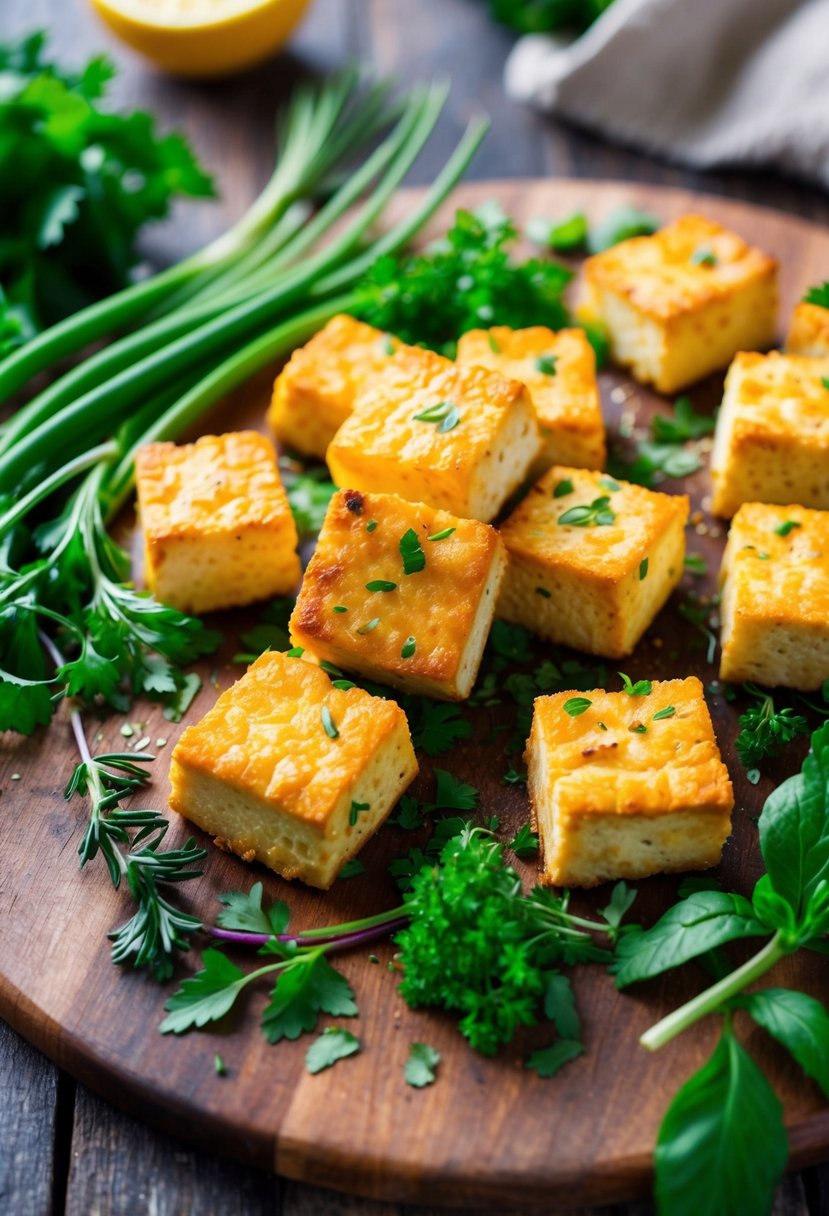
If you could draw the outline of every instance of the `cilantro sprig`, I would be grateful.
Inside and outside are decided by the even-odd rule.
[[[619,989],[662,974],[693,959],[704,959],[729,942],[752,938],[767,939],[756,954],[646,1032],[640,1042],[655,1051],[706,1015],[721,1018],[721,1037],[710,1060],[677,1093],[662,1122],[655,1155],[656,1195],[662,1210],[680,1215],[712,1209],[722,1216],[762,1216],[770,1210],[773,1191],[784,1169],[788,1151],[780,1104],[766,1078],[736,1036],[735,1026],[743,1014],[770,1033],[829,1097],[829,1015],[821,1003],[803,993],[779,988],[756,989],[757,982],[785,957],[803,949],[825,952],[829,920],[829,726],[828,722],[812,735],[811,749],[800,772],[783,783],[768,797],[759,820],[760,850],[765,869],[749,898],[712,889],[692,890],[645,932],[630,931],[620,938],[613,968]]]

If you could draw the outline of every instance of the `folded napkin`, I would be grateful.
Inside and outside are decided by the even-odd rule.
[[[548,35],[529,35],[518,42],[506,64],[505,83],[510,96],[595,130],[611,138],[699,168],[726,164],[771,167],[829,186],[829,0],[640,0],[616,0],[587,32],[570,43]]]

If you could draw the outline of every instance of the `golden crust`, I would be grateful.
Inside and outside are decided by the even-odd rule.
[[[267,419],[277,438],[283,443],[305,454],[324,458],[327,447],[339,427],[350,414],[356,397],[364,383],[381,372],[400,343],[397,339],[345,314],[339,314],[331,319],[306,345],[296,350],[276,379]]]
[[[520,381],[526,385],[539,419],[544,448],[536,467],[540,474],[553,463],[600,469],[606,460],[605,434],[596,377],[595,354],[582,329],[564,329],[557,332],[541,325],[515,331],[503,325],[486,330],[471,330],[458,340],[457,361],[462,364],[477,365]],[[549,375],[539,369],[539,359],[552,356],[554,371]]]
[[[584,265],[584,274],[588,283],[623,297],[638,311],[661,322],[669,322],[717,300],[731,296],[735,289],[758,280],[774,281],[777,271],[777,260],[749,244],[738,235],[699,215],[687,214],[652,235],[632,238],[587,259]],[[714,254],[715,263],[711,265],[696,261],[700,250]]]
[[[266,652],[250,666],[245,675],[223,694],[200,722],[185,729],[173,753],[173,761],[189,770],[207,773],[234,790],[270,804],[279,814],[308,824],[323,832],[344,793],[353,786],[369,758],[405,723],[405,713],[394,701],[375,697],[360,689],[337,690],[319,666],[276,652]],[[339,736],[330,738],[321,715],[326,707]]]
[[[789,331],[786,342],[786,353],[812,357],[829,357],[829,309],[819,305],[802,301],[795,306],[792,314]]]
[[[462,367],[432,352],[409,347],[398,350],[383,373],[368,383],[354,404],[354,409],[329,446],[326,458],[337,485],[397,494],[411,501],[423,501],[467,517],[491,519],[505,499],[518,487],[542,446],[537,419],[524,384],[478,367]],[[439,420],[422,420],[416,416],[440,406],[455,407],[459,420],[448,429],[440,430]]]
[[[343,490],[333,496],[291,619],[291,641],[340,666],[404,688],[453,698],[463,694],[458,681],[469,658],[468,645],[482,610],[487,616],[480,643],[482,651],[493,612],[499,576],[493,588],[493,570],[499,575],[504,562],[502,543],[496,531],[487,525],[389,495]],[[400,550],[401,538],[413,529],[426,559],[424,569],[406,576]],[[380,580],[395,585],[392,591],[369,591],[365,585]],[[415,652],[404,658],[402,653],[409,638],[414,638]],[[427,538],[452,528],[451,536],[432,542]],[[375,619],[380,623],[366,632],[359,632]],[[477,671],[480,651],[473,665]],[[488,596],[489,608],[481,603]]]

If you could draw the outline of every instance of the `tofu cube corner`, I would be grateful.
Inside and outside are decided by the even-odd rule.
[[[471,694],[487,639],[506,562],[504,547],[494,527],[390,495],[341,489],[332,498],[290,622],[291,640],[316,656],[355,674],[407,691],[450,700],[463,700]]]
[[[326,457],[334,481],[339,487],[395,494],[410,501],[427,503],[466,518],[489,522],[526,478],[542,447],[538,421],[525,385],[480,367],[459,365],[431,351],[405,346],[391,358],[384,372],[367,382],[350,415],[333,438]]]
[[[337,430],[351,413],[355,399],[363,384],[382,371],[400,344],[397,339],[346,314],[337,314],[301,348],[296,349],[276,379],[267,418],[268,423],[280,443],[301,454],[323,460],[327,449]]]
[[[486,330],[471,330],[458,340],[457,361],[462,364],[482,366],[502,375],[521,381],[527,388],[538,417],[544,446],[532,469],[533,475],[539,476],[554,464],[603,469],[606,458],[606,442],[597,381],[595,353],[583,330],[574,328],[555,331],[543,326],[514,330],[503,325]]]
[[[774,344],[778,309],[777,263],[774,258],[745,242],[740,236],[698,215],[688,213],[651,236],[633,237],[585,260],[585,314],[600,321],[608,333],[613,360],[630,369],[634,377],[664,393],[674,392],[729,364],[739,350],[763,350]]]
[[[683,576],[688,497],[661,493],[585,470],[555,466],[531,490],[499,529],[509,555],[496,615],[526,627],[548,641],[612,659],[629,655]]]
[[[653,682],[649,696],[631,696],[624,692],[565,692],[537,698],[526,756],[533,824],[539,835],[542,858],[541,883],[566,887],[591,887],[606,881],[643,878],[658,873],[711,868],[717,864],[730,830],[734,791],[719,752],[700,680],[693,678]]]
[[[255,431],[203,436],[193,444],[153,443],[140,449],[136,458],[136,485],[144,545],[145,582],[161,602],[184,612],[196,614],[245,605],[274,596],[292,594],[300,577],[296,529],[269,440]]]
[[[736,682],[752,681],[769,687],[782,686],[808,691],[818,690],[829,677],[829,513],[792,505],[782,506],[747,502],[739,508],[732,521],[720,573],[721,591],[721,679]]]
[[[198,723],[184,730],[171,759],[171,808],[216,838],[216,844],[248,861],[257,860],[287,879],[299,879],[316,888],[329,889],[344,863],[355,854],[383,822],[418,770],[405,713],[394,701],[376,697],[358,688],[336,689],[322,668],[278,652],[265,652]]]
[[[786,341],[785,349],[787,354],[821,358],[829,358],[829,308],[811,302],[801,301],[794,308]]]
[[[791,502],[822,510],[829,509],[829,357],[821,359],[772,352],[765,355],[739,352],[728,371],[711,454],[712,509],[715,514],[730,518],[743,502],[761,502],[785,505]]]

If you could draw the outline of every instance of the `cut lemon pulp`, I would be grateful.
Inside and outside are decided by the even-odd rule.
[[[91,0],[93,8],[118,37],[166,71],[179,76],[210,77],[230,74],[267,58],[285,42],[302,16],[310,0]]]

